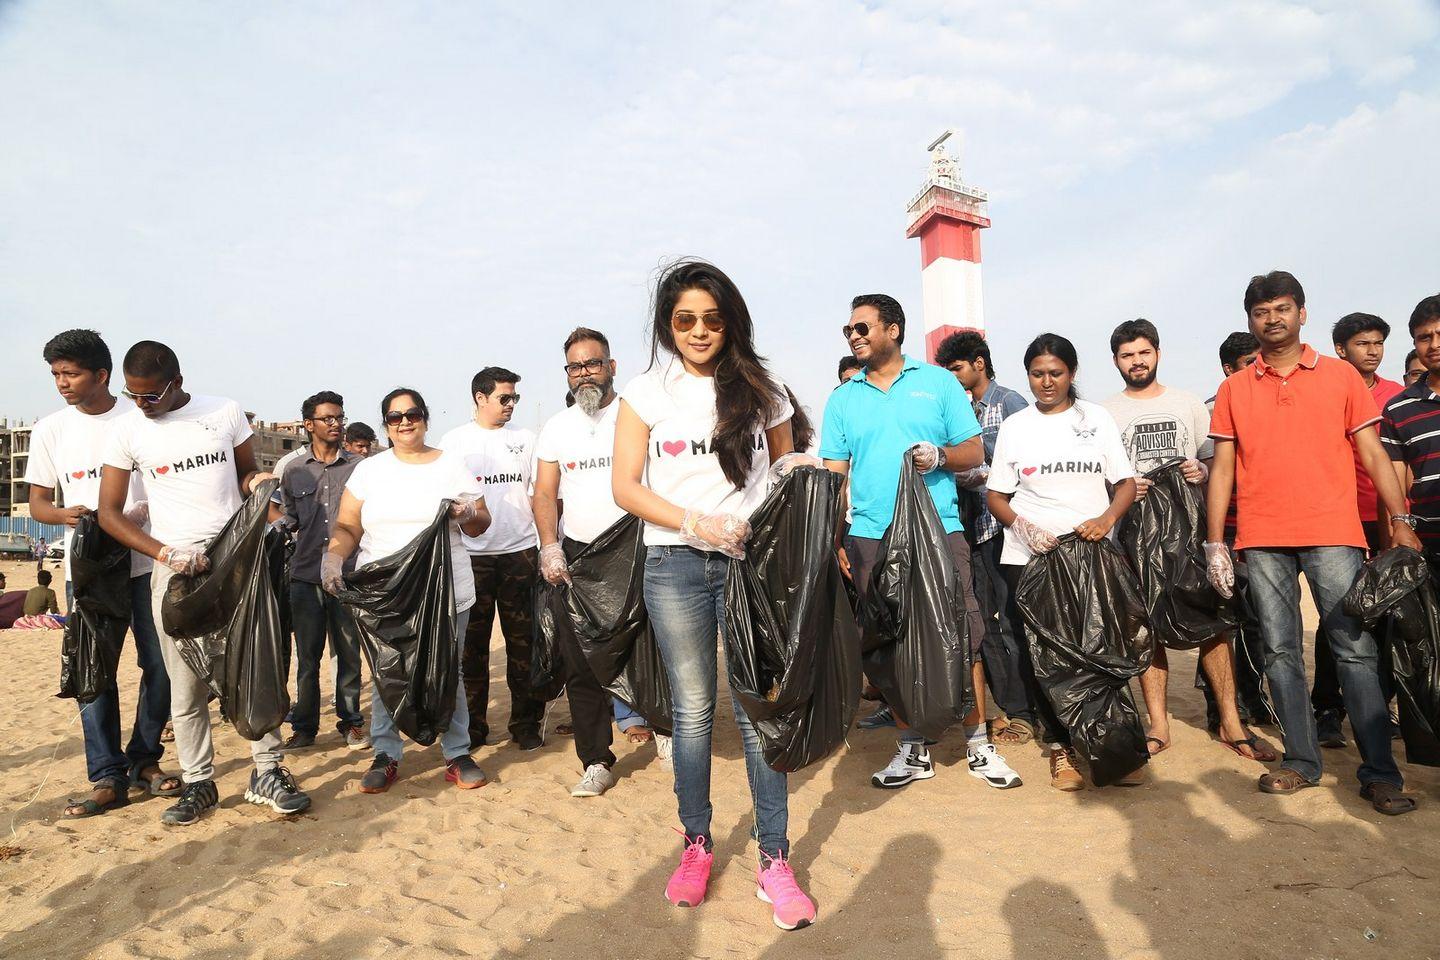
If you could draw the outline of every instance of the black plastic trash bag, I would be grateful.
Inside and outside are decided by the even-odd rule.
[[[270,498],[280,481],[272,479],[260,483],[205,550],[210,569],[195,576],[174,575],[169,582],[161,610],[162,624],[190,668],[205,680],[220,702],[221,713],[244,739],[257,740],[280,726],[290,707],[286,673],[288,638],[281,615],[281,598],[289,591],[284,580],[285,536],[267,525]]]
[[[62,644],[60,687],[57,696],[87,704],[114,685],[121,651],[131,618],[130,569],[130,552],[101,529],[94,513],[78,518],[71,540],[69,561],[73,600],[66,620]]]
[[[901,720],[928,739],[939,739],[948,727],[959,722],[975,704],[971,684],[971,657],[963,593],[944,529],[922,476],[915,470],[908,452],[901,470],[893,519],[882,540],[861,616],[866,625],[863,668]]]
[[[442,501],[431,524],[395,554],[371,561],[344,576],[345,588],[337,595],[352,613],[378,694],[399,730],[420,745],[432,745],[447,729],[455,709],[459,679],[459,641],[455,629],[455,605],[450,534],[449,501]]]
[[[1384,616],[1389,619],[1388,639],[1391,644],[1400,726],[1408,763],[1440,767],[1440,607],[1434,573],[1421,553],[1403,546],[1385,550],[1365,565],[1344,600],[1344,611],[1372,624]]]
[[[1178,459],[1144,474],[1153,484],[1144,499],[1135,502],[1119,523],[1118,538],[1137,575],[1148,614],[1153,639],[1171,649],[1188,650],[1236,629],[1239,619],[1233,602],[1221,597],[1209,582],[1203,547],[1206,531],[1206,508],[1202,487],[1186,482]]]
[[[566,681],[566,666],[562,651],[562,644],[575,642],[565,606],[565,586],[550,585],[543,577],[537,577],[533,599],[534,608],[531,659],[530,692],[534,698],[546,702],[556,699],[564,689]]]
[[[1120,551],[1107,540],[1088,542],[1072,534],[1061,537],[1057,548],[1028,562],[1016,591],[1016,601],[1024,619],[1035,675],[1059,719],[1068,731],[1078,756],[1088,764],[1096,786],[1111,785],[1149,761],[1144,732],[1128,684],[1151,664],[1152,647],[1145,606],[1135,574]]]
[[[823,468],[801,467],[792,471],[751,515],[752,535],[746,546],[747,559],[730,561],[726,582],[724,643],[730,689],[757,732],[768,766],[788,774],[824,758],[843,741],[858,707],[861,684],[860,635],[834,549],[836,527],[841,518],[842,477]]]
[[[672,728],[672,703],[668,678],[650,627],[643,596],[644,557],[643,522],[628,514],[599,535],[568,562],[572,583],[555,587],[541,580],[537,585],[535,602],[536,646],[548,645],[556,672],[564,673],[559,644],[570,640],[559,632],[568,628],[600,686],[638,712],[652,728],[667,734]]]

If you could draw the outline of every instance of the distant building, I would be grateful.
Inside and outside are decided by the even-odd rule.
[[[30,517],[28,485],[23,480],[28,460],[31,426],[21,421],[12,424],[6,419],[0,418],[0,516]]]
[[[246,415],[255,434],[255,450],[257,465],[261,471],[272,471],[279,459],[307,442],[308,438],[301,420],[269,423],[256,419],[254,414],[247,410]]]

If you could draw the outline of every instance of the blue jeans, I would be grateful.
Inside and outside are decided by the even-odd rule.
[[[613,698],[613,714],[616,725],[621,732],[627,731],[633,727],[642,726],[648,726],[647,720],[618,698]]]
[[[295,732],[313,736],[318,733],[320,713],[320,670],[328,633],[332,657],[337,665],[335,707],[340,731],[364,727],[359,702],[361,682],[359,638],[352,615],[338,599],[325,593],[318,584],[292,580],[290,586],[290,601],[296,649],[296,699],[291,712],[291,724]]]
[[[459,674],[458,664],[470,610],[458,612],[455,621],[455,653],[457,669],[456,701],[449,725],[441,737],[442,754],[447,762],[470,754],[469,717],[463,679]],[[403,741],[402,736],[379,694],[378,684],[372,683],[372,694],[370,735],[375,755],[385,754],[395,761],[401,760],[403,753]]]
[[[673,698],[673,763],[680,821],[688,839],[704,838],[707,850],[711,845],[711,739],[717,695],[717,646],[724,627],[724,590],[728,561],[723,555],[681,546],[650,546],[645,560],[644,595],[651,626],[663,659]],[[764,761],[759,739],[750,721],[732,695],[734,715],[742,737],[754,815],[753,835],[759,844],[762,861],[780,855],[789,856],[787,776],[770,768]]]
[[[131,603],[131,626],[135,637],[136,659],[141,671],[134,724],[128,747],[121,751],[121,724],[118,688],[113,684],[90,703],[80,708],[89,781],[93,783],[110,777],[129,778],[147,767],[158,764],[164,752],[160,737],[170,714],[170,681],[162,656],[152,613],[149,573],[130,579]],[[73,605],[73,591],[67,582],[67,613]]]
[[[1374,638],[1353,618],[1344,613],[1341,602],[1361,569],[1364,551],[1347,545],[1281,549],[1249,549],[1243,552],[1249,574],[1250,598],[1262,628],[1266,676],[1284,735],[1285,755],[1282,764],[1315,783],[1321,777],[1322,763],[1304,665],[1298,575],[1305,574],[1320,615],[1321,626],[1330,639],[1344,701],[1363,762],[1356,773],[1361,784],[1382,781],[1399,787],[1404,784],[1391,749],[1389,716],[1377,669],[1377,648]]]

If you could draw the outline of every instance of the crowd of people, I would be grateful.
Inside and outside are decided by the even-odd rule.
[[[1280,765],[1258,777],[1259,790],[1282,795],[1319,785],[1323,747],[1344,746],[1344,716],[1358,744],[1360,792],[1383,814],[1414,810],[1392,751],[1394,693],[1384,632],[1369,632],[1340,605],[1368,553],[1403,545],[1434,555],[1440,547],[1440,420],[1440,296],[1425,297],[1410,316],[1405,385],[1378,376],[1390,327],[1372,314],[1350,314],[1333,325],[1334,358],[1305,343],[1306,295],[1295,277],[1280,271],[1252,278],[1242,296],[1248,330],[1227,335],[1218,350],[1223,382],[1209,401],[1160,382],[1161,332],[1146,319],[1121,322],[1109,342],[1121,389],[1100,403],[1078,397],[1076,347],[1059,333],[1037,335],[1014,367],[1025,390],[1007,387],[983,335],[962,331],[939,342],[932,365],[905,352],[906,315],[892,296],[857,295],[842,330],[846,352],[819,431],[755,346],[755,325],[735,283],[710,263],[684,260],[667,268],[654,291],[649,366],[623,386],[605,334],[578,327],[560,345],[570,404],[535,433],[512,426],[522,376],[498,365],[481,369],[469,384],[474,416],[430,443],[431,411],[418,389],[397,386],[380,401],[385,449],[333,391],[317,390],[300,408],[309,443],[266,473],[258,469],[250,423],[235,400],[191,392],[173,350],[145,340],[126,351],[117,399],[110,350],[95,331],[70,329],[48,341],[43,355],[66,406],[35,424],[27,476],[34,518],[71,527],[87,513],[131,552],[131,624],[140,675],[130,740],[123,748],[120,691],[112,686],[81,713],[91,794],[66,805],[64,818],[90,817],[128,805],[133,790],[174,799],[162,822],[193,825],[218,803],[208,686],[187,664],[157,614],[169,580],[207,569],[206,546],[260,483],[279,475],[270,519],[294,542],[288,569],[296,685],[287,738],[277,729],[254,741],[245,799],[288,814],[312,802],[284,764],[285,752],[315,745],[321,729],[320,677],[327,645],[334,665],[337,744],[372,751],[358,790],[381,795],[399,778],[405,740],[375,688],[367,726],[361,707],[362,650],[353,615],[339,597],[353,569],[401,551],[449,506],[458,685],[450,720],[439,737],[447,781],[468,790],[488,782],[472,754],[489,740],[489,653],[497,615],[505,647],[510,739],[522,751],[544,744],[546,701],[530,687],[536,580],[562,586],[584,547],[628,514],[644,522],[644,601],[674,703],[668,736],[609,694],[573,645],[560,649],[580,777],[571,795],[593,798],[615,787],[614,724],[635,744],[655,740],[672,769],[684,848],[664,895],[678,907],[704,902],[713,865],[710,784],[728,560],[745,556],[749,516],[773,484],[795,469],[828,469],[845,477],[846,527],[835,531],[836,561],[863,603],[894,512],[901,470],[918,470],[935,506],[962,590],[976,704],[961,723],[970,774],[996,790],[1023,786],[1003,754],[1034,742],[1047,754],[1052,788],[1084,790],[1087,771],[1037,676],[1016,595],[1025,566],[1071,537],[1100,542],[1152,488],[1151,472],[1175,464],[1209,506],[1202,555],[1219,598],[1246,582],[1240,629],[1203,640],[1196,677],[1217,742],[1247,761]],[[787,776],[766,765],[755,729],[737,702],[757,843],[756,893],[784,930],[812,924],[817,912],[789,865]],[[870,782],[891,791],[937,776],[928,741],[907,725],[905,707],[866,687],[874,706],[859,727],[897,729],[896,753]],[[1157,643],[1141,681],[1151,756],[1171,748],[1165,648]],[[1303,667],[1299,575],[1307,577],[1320,619],[1313,689]],[[166,722],[172,723],[179,775],[162,768]],[[1252,730],[1264,724],[1283,737],[1283,756]],[[1119,783],[1143,783],[1143,764]]]

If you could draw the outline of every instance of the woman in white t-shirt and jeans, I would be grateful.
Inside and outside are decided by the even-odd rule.
[[[1073,382],[1079,364],[1073,344],[1062,336],[1046,333],[1033,340],[1023,357],[1034,404],[1004,420],[997,437],[988,481],[987,505],[992,515],[1007,529],[1000,564],[1014,595],[1025,565],[1033,558],[1057,547],[1057,537],[1074,532],[1089,542],[1106,538],[1134,500],[1136,489],[1133,467],[1113,418],[1103,407],[1079,399]],[[1021,672],[1037,710],[1042,736],[1049,748],[1052,786],[1065,791],[1081,790],[1085,782],[1075,766],[1069,735],[1036,679],[1027,643],[1021,645]]]
[[[402,387],[391,391],[382,401],[381,412],[391,447],[362,461],[353,471],[347,483],[321,570],[322,587],[333,595],[343,588],[343,563],[358,546],[357,566],[397,553],[433,522],[439,502],[450,499],[450,531],[454,593],[457,679],[460,647],[475,594],[474,580],[459,533],[477,537],[491,524],[481,485],[467,468],[462,456],[425,445],[430,411],[417,390]],[[372,684],[371,738],[374,754],[371,768],[361,777],[361,793],[385,793],[397,777],[404,742],[379,694],[378,685]],[[485,786],[485,774],[470,756],[469,717],[462,679],[458,680],[454,711],[441,740],[447,780],[463,790]]]
[[[725,627],[723,603],[728,557],[741,557],[750,532],[747,518],[764,497],[770,464],[792,451],[791,403],[754,349],[750,314],[735,284],[712,264],[683,260],[667,268],[655,289],[651,368],[623,388],[617,422],[612,480],[615,503],[645,522],[644,596],[651,625],[663,658],[673,697],[673,764],[679,812],[686,844],[681,861],[666,887],[666,897],[677,906],[698,906],[705,897],[712,861],[710,781],[712,728],[717,694],[717,640]],[[787,777],[766,765],[755,731],[738,703],[733,710],[743,739],[760,857],[756,896],[774,905],[774,922],[784,930],[813,923],[816,908],[799,887],[789,865]]]

